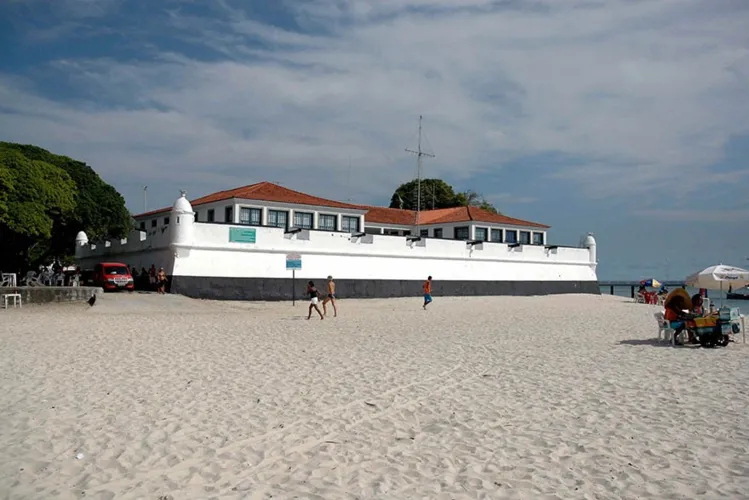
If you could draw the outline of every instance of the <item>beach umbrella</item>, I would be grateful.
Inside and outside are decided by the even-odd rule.
[[[669,294],[664,302],[664,308],[668,309],[669,308],[679,310],[685,310],[691,309],[691,298],[688,292],[683,288],[678,288],[669,293]]]
[[[687,286],[721,291],[721,306],[722,304],[723,296],[722,292],[724,288],[740,288],[749,285],[749,271],[737,267],[724,265],[720,264],[689,275],[685,280]]]
[[[654,278],[650,278],[645,280],[640,281],[640,285],[646,287],[658,288],[661,287],[661,283],[657,280]]]

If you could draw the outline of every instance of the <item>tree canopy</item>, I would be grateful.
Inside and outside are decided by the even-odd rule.
[[[461,206],[475,206],[495,213],[499,213],[495,207],[480,194],[472,190],[456,193],[453,187],[440,179],[422,179],[421,184],[421,198],[420,209],[424,210],[456,207]],[[418,180],[415,179],[399,186],[391,197],[390,208],[398,208],[416,210],[418,205]]]
[[[124,199],[113,187],[107,184],[86,164],[64,156],[55,155],[36,146],[0,142],[0,240],[3,244],[0,248],[3,269],[10,267],[16,271],[55,257],[63,258],[73,253],[75,236],[82,229],[93,239],[108,237],[125,237],[132,225],[130,215],[126,208]]]

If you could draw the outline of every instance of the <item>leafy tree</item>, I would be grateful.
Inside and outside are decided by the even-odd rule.
[[[456,206],[473,206],[498,214],[499,212],[493,205],[480,194],[472,190],[467,190],[467,191],[456,194],[456,201],[455,199]]]
[[[441,179],[422,179],[421,184],[421,210],[448,208],[463,206],[475,206],[495,213],[499,213],[496,208],[481,195],[471,190],[455,193],[454,188]],[[412,210],[416,210],[418,194],[418,180],[413,180],[398,186],[391,199],[390,208],[400,208]]]
[[[423,179],[421,182],[421,210],[425,210],[433,208],[449,208],[455,206],[455,198],[456,194],[451,186],[442,180],[438,179]],[[410,210],[416,210],[417,206],[418,190],[418,180],[413,180],[399,186],[394,193],[391,199],[390,208],[400,208]]]
[[[18,271],[55,257],[65,258],[73,253],[75,235],[82,229],[93,239],[104,237],[124,237],[132,225],[131,218],[125,206],[124,200],[115,189],[103,182],[91,168],[82,163],[63,156],[58,156],[35,146],[0,142],[0,240],[3,244],[0,248],[0,254],[5,270],[9,266]]]

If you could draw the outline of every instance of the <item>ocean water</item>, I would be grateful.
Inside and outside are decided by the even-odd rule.
[[[723,292],[723,305],[731,307],[736,307],[740,309],[741,313],[745,314],[749,314],[749,300],[727,300],[725,297],[725,292]],[[614,287],[614,295],[626,297],[631,297],[631,288],[628,286],[620,286],[618,287]],[[710,300],[716,307],[720,306],[721,293],[718,291],[708,290],[707,295]],[[611,293],[610,286],[601,285],[600,288],[602,295],[608,295]],[[700,292],[698,289],[687,287],[686,289],[690,296]],[[676,287],[666,287],[670,290],[672,290]]]

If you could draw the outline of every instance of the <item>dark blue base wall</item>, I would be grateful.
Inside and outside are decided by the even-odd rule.
[[[306,286],[307,279],[297,279],[293,285],[291,278],[240,278],[175,276],[171,280],[170,292],[194,298],[228,300],[291,300],[294,289],[297,299],[303,299]],[[597,281],[435,281],[433,283],[433,296],[481,296],[504,295],[524,296],[577,293],[601,295]],[[341,298],[384,298],[422,296],[422,280],[358,280],[336,279],[336,295]],[[321,294],[326,288],[325,279],[314,281]]]

